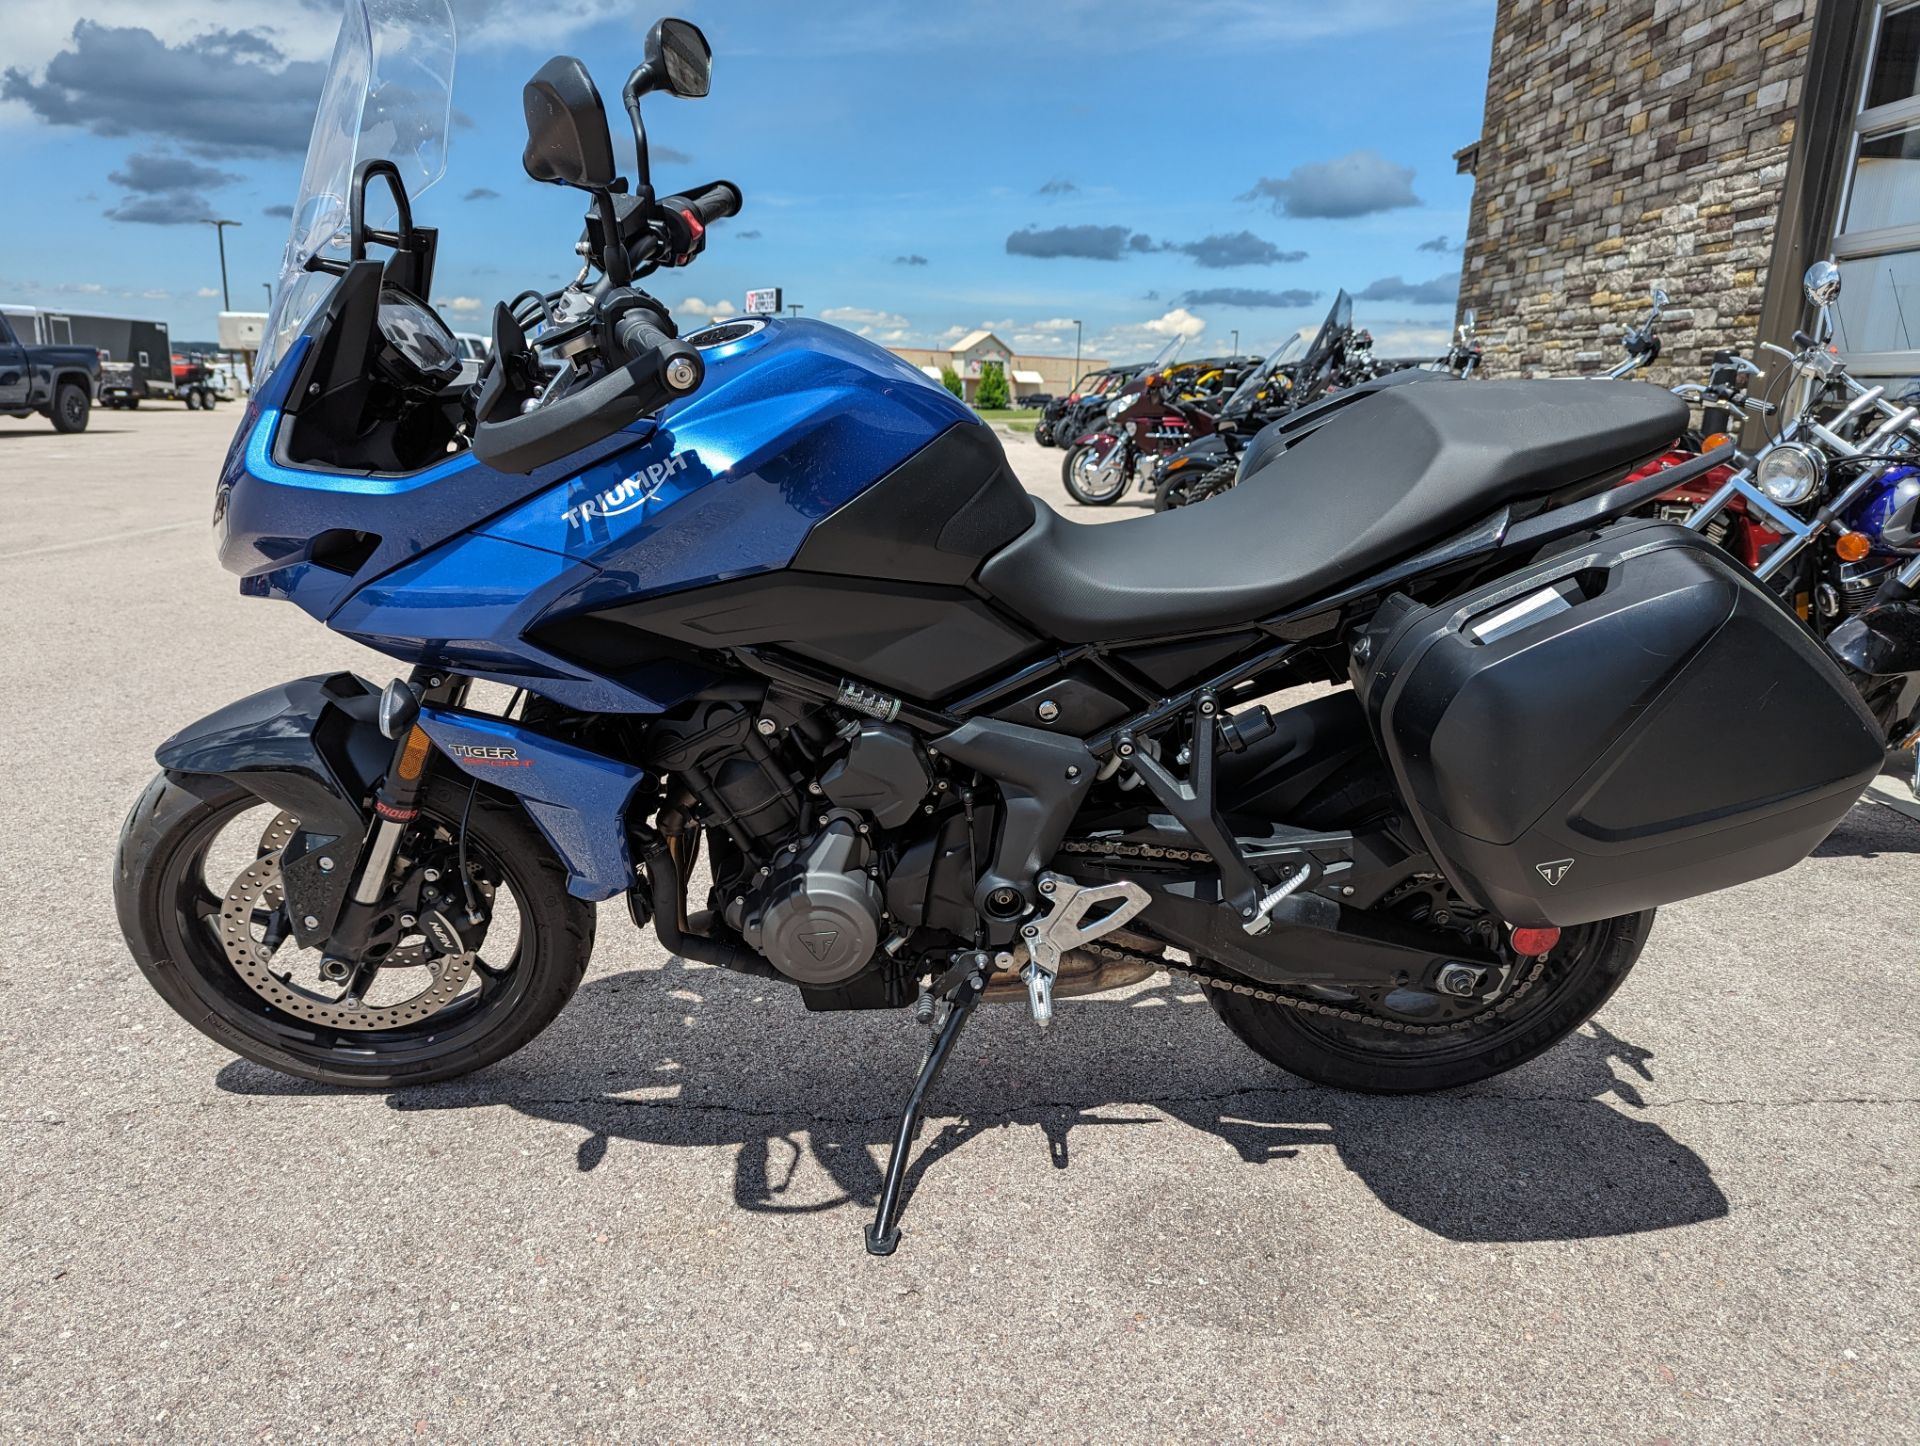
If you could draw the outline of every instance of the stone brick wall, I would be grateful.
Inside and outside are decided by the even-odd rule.
[[[1704,377],[1703,358],[1722,347],[1754,344],[1817,0],[1500,0],[1461,290],[1461,308],[1476,307],[1489,376],[1574,375],[1604,370],[1621,360],[1620,333],[1644,308],[1655,284],[1670,292],[1660,364],[1642,375],[1665,383]]]

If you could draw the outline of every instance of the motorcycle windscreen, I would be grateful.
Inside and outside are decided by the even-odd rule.
[[[1666,524],[1638,522],[1611,527],[1591,542],[1435,608],[1392,598],[1373,622],[1353,679],[1403,794],[1438,862],[1461,891],[1512,924],[1569,926],[1667,904],[1759,878],[1798,863],[1831,832],[1883,765],[1885,739],[1850,682],[1801,623],[1744,570],[1697,534]]]
[[[284,255],[255,371],[255,386],[263,382],[330,293],[337,277],[307,269],[312,257],[346,261],[349,248],[349,190],[356,166],[372,158],[394,162],[410,196],[417,196],[442,176],[446,165],[457,36],[449,0],[345,0],[341,24],[316,114]],[[379,228],[392,225],[391,201],[384,187],[372,187],[368,223]]]

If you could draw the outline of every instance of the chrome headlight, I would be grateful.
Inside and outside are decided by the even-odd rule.
[[[1110,419],[1118,417],[1121,413],[1129,409],[1135,403],[1133,398],[1121,398],[1109,404],[1105,410],[1105,416]]]
[[[1755,473],[1756,484],[1769,499],[1784,506],[1796,506],[1813,498],[1825,479],[1826,460],[1819,450],[1801,443],[1784,443],[1768,452],[1758,463]]]

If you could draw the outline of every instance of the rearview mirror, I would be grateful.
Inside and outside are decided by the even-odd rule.
[[[1842,275],[1836,264],[1830,260],[1822,260],[1812,264],[1804,274],[1803,282],[1806,298],[1814,305],[1822,308],[1831,306],[1839,299],[1842,287]]]
[[[612,186],[617,176],[605,110],[597,90],[583,62],[568,56],[556,56],[543,65],[522,91],[528,139],[522,162],[528,175],[538,181],[562,184],[590,191],[602,191]]]
[[[703,32],[691,22],[674,18],[664,18],[656,22],[647,34],[644,45],[645,58],[629,79],[625,90],[628,96],[635,97],[661,89],[682,98],[703,98],[709,94],[713,54]]]

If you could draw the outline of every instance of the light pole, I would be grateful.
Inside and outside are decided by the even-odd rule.
[[[796,317],[804,308],[802,304],[793,303],[789,303],[787,308],[790,318]]]
[[[1074,382],[1077,387],[1080,378],[1082,329],[1083,325],[1082,320],[1074,318],[1073,323],[1076,328],[1076,344],[1075,359]]]
[[[1238,329],[1232,329],[1232,344],[1230,350],[1230,355],[1238,357]]]
[[[271,310],[273,291],[272,283],[261,283],[267,294],[268,306],[268,310]]]
[[[215,227],[218,240],[222,282],[223,310],[231,311],[231,306],[224,246],[224,229],[230,226],[238,227],[242,224],[236,220],[204,218],[204,223]]]

